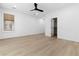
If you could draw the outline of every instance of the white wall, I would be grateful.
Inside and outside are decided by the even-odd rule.
[[[51,36],[51,20],[50,22],[51,18],[56,17],[58,17],[58,38],[62,38],[65,39],[79,42],[79,31],[78,33],[79,29],[79,4],[77,4],[64,8],[61,9],[53,12],[49,14],[44,17],[46,19],[45,24],[45,35],[47,36]]]
[[[43,25],[39,23],[41,22],[39,21],[37,21],[39,20],[34,18],[30,16],[29,16],[26,14],[21,13],[17,11],[7,10],[8,9],[4,10],[0,9],[0,39],[12,37],[22,36],[35,34],[44,33]],[[9,13],[15,15],[15,31],[7,32],[5,32],[3,28],[4,28],[4,20],[3,22],[4,18],[3,20],[3,14],[4,12]]]

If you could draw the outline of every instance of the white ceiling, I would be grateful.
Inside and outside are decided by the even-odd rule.
[[[34,17],[40,18],[51,12],[55,11],[55,10],[63,8],[74,4],[75,3],[38,3],[38,8],[44,10],[44,12],[39,12],[39,14],[38,15],[34,15],[34,12],[30,11],[30,10],[34,9],[34,7],[33,3],[0,3],[0,7],[5,9],[9,9],[19,11],[27,14]],[[15,5],[16,7],[16,9],[12,9],[14,8]]]

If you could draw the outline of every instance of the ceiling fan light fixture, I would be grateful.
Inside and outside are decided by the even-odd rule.
[[[33,15],[39,15],[40,12],[36,10],[32,11],[33,13]]]
[[[34,13],[34,15],[39,15],[39,13]]]

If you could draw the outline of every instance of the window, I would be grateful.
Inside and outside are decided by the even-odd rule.
[[[14,29],[14,15],[9,14],[5,13],[4,14],[4,31],[13,31]]]

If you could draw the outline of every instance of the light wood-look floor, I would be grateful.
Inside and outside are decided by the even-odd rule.
[[[79,54],[79,43],[77,42],[70,41],[64,40],[53,38],[45,37],[44,35],[40,34],[39,35],[35,35],[23,37],[16,38],[6,39],[0,40],[0,55],[5,56],[74,56],[72,55],[76,56],[74,55],[78,56]]]

